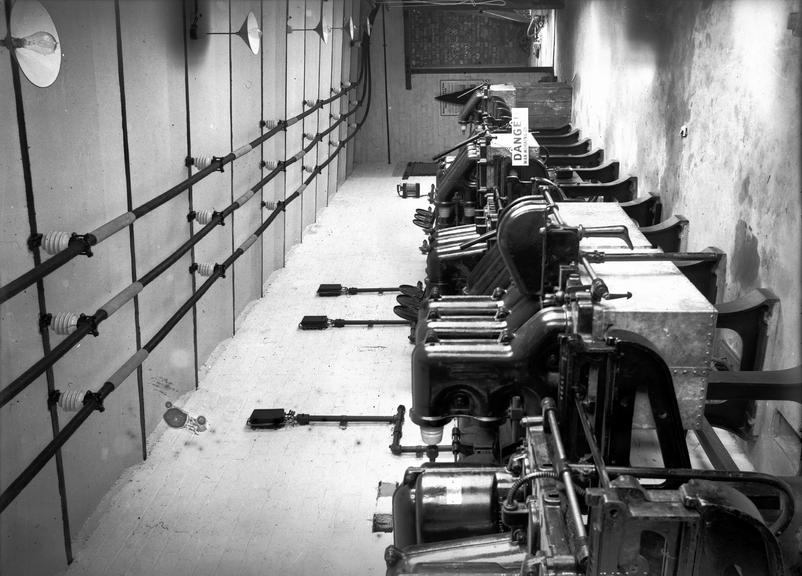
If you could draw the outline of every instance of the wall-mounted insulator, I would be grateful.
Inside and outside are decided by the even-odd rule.
[[[71,237],[70,233],[62,231],[50,231],[43,235],[41,242],[41,247],[48,253],[52,255],[62,251],[67,248]]]
[[[196,169],[201,170],[207,168],[215,158],[212,156],[197,156],[191,158],[191,165],[195,167]]]
[[[271,211],[275,210],[278,204],[274,201],[263,201],[262,204],[263,207]]]
[[[61,335],[68,335],[76,330],[79,318],[78,314],[67,312],[62,312],[53,315],[50,324],[50,329],[55,333]]]
[[[353,83],[349,82],[343,82],[342,81],[341,86],[343,89],[347,89],[351,87]]]
[[[338,114],[336,114],[332,113],[331,115],[330,113],[330,118],[335,121],[340,119],[341,116]]]
[[[303,171],[308,173],[312,173],[314,170],[313,168],[305,165],[302,166]]]
[[[278,167],[278,162],[276,161],[262,161],[261,163],[260,161],[260,166],[269,170],[274,170]]]
[[[310,141],[314,141],[316,137],[315,135],[308,133],[304,133],[303,136],[304,139],[306,139]]]
[[[212,275],[214,273],[215,263],[197,263],[196,271],[199,275],[207,277]]]
[[[330,93],[333,95],[338,94],[341,92],[333,87],[330,89]]]
[[[214,209],[206,209],[202,210],[197,210],[195,213],[195,220],[202,225],[206,225],[210,223],[214,217],[215,213]]]
[[[313,107],[316,106],[317,102],[318,101],[310,100],[304,100],[303,104],[309,107]]]
[[[260,122],[260,126],[264,128],[271,129],[275,128],[277,125],[277,121],[275,120],[261,120]]]
[[[333,148],[335,148],[339,146],[339,141],[329,141],[329,146]]]
[[[349,122],[348,127],[352,128],[356,128],[357,127],[357,123],[355,121],[354,123],[350,123]]]
[[[83,407],[83,400],[88,391],[86,390],[67,390],[59,393],[56,404],[65,411],[71,412],[75,412],[79,410]]]

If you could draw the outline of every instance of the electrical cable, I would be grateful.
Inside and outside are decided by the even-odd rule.
[[[367,66],[365,76],[367,82],[357,108],[361,106],[366,96],[366,114],[357,124],[354,131],[345,138],[329,156],[325,162],[315,167],[310,175],[296,191],[283,202],[281,210],[276,210],[221,264],[216,265],[213,273],[142,348],[135,353],[116,371],[107,379],[97,392],[86,392],[82,400],[83,406],[78,412],[54,438],[34,459],[6,488],[0,495],[0,514],[12,502],[95,410],[104,411],[103,402],[133,371],[137,369],[180,320],[197,302],[237,259],[248,250],[291,201],[297,198],[319,173],[326,166],[334,159],[350,140],[354,138],[366,121],[371,99],[371,83],[369,45],[369,37],[363,36],[363,46],[368,46],[363,55],[362,67]],[[375,18],[376,8],[371,11],[371,16]]]
[[[214,172],[219,171],[227,164],[245,155],[285,129],[346,94],[359,85],[360,77],[356,82],[336,92],[330,97],[318,101],[295,117],[277,123],[275,127],[248,143],[222,157],[212,157],[200,171],[147,202],[117,217],[89,233],[81,235],[57,231],[43,236],[41,241],[45,242],[45,248],[62,250],[10,282],[0,287],[0,304],[18,294],[38,280],[50,274],[80,254],[92,256],[91,248],[130,225],[136,220],[156,209]]]

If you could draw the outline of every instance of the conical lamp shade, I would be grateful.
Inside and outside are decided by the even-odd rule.
[[[322,19],[313,30],[318,34],[325,44],[327,45],[330,34],[330,27],[324,23]]]
[[[261,31],[259,28],[256,18],[253,12],[249,12],[245,20],[236,35],[242,38],[254,55],[258,54],[260,49]]]
[[[352,16],[351,18],[350,16],[347,21],[343,24],[348,33],[350,41],[354,41],[356,32]]]

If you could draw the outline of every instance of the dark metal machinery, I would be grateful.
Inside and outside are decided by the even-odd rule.
[[[532,319],[543,342],[550,341],[557,363],[527,377],[518,387],[483,377],[478,387],[499,393],[488,405],[478,405],[464,382],[446,381],[446,406],[438,394],[422,400],[413,395],[413,421],[419,421],[422,405],[438,412],[444,420],[478,421],[495,440],[489,451],[468,452],[452,464],[432,464],[409,469],[394,497],[395,543],[386,550],[387,574],[510,574],[555,575],[606,574],[676,575],[784,574],[798,560],[792,528],[798,494],[786,480],[759,473],[691,469],[672,368],[652,341],[629,330],[607,329],[602,337],[594,336],[594,318],[605,305],[603,298],[596,303],[587,291],[567,291],[562,306],[547,306]],[[630,459],[638,393],[645,392],[664,468],[636,467]],[[460,368],[466,371],[470,352],[466,344]],[[505,433],[511,449],[501,449]],[[527,336],[527,344],[539,345]]]
[[[442,174],[433,193],[436,212],[415,216],[428,233],[428,281],[423,293],[402,302],[416,314],[410,419],[419,426],[432,462],[408,469],[394,496],[394,544],[385,551],[388,574],[483,574],[541,576],[798,574],[800,570],[799,505],[801,483],[796,479],[728,469],[692,469],[685,431],[710,431],[705,400],[779,399],[801,401],[799,368],[775,373],[714,371],[715,329],[727,323],[733,307],[715,306],[673,264],[721,261],[721,253],[686,253],[656,248],[615,203],[570,202],[571,195],[553,181],[554,173],[521,177],[510,166],[494,171],[485,151],[462,149],[450,163],[466,162],[457,175]],[[633,430],[649,433],[663,467],[645,467],[633,445]],[[467,198],[483,198],[483,229],[460,220]],[[463,207],[445,216],[443,202],[453,202],[448,176],[463,193]],[[482,121],[481,90],[476,90],[469,118]],[[451,448],[454,463],[434,462],[439,450]],[[453,425],[451,446],[439,446],[445,425]],[[557,151],[559,134],[543,134]],[[453,275],[442,261],[460,261]],[[555,155],[545,164],[572,163]],[[643,211],[642,222],[647,227],[655,222]],[[589,163],[584,152],[577,165]]]

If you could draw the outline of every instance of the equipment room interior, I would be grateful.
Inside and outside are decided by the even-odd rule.
[[[802,247],[800,4],[797,0],[0,0],[0,575],[5,576],[293,575],[700,576],[802,575],[802,362],[800,358]]]

